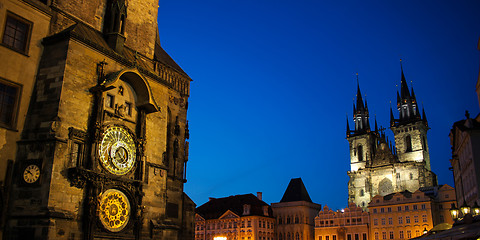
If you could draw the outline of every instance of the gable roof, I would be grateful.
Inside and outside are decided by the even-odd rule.
[[[266,206],[268,207],[268,217],[272,217],[273,215],[272,211],[269,205],[263,201],[258,199],[255,195],[251,194],[246,194],[242,195],[238,195],[222,198],[213,198],[204,204],[196,208],[196,213],[200,215],[206,219],[217,219],[221,217],[228,211],[230,211],[235,214],[239,216],[265,216],[264,213],[263,207]],[[250,214],[243,214],[244,205],[250,205]]]
[[[280,202],[289,202],[300,201],[304,201],[312,203],[312,202],[307,191],[305,186],[301,178],[295,178],[291,179],[289,184]]]

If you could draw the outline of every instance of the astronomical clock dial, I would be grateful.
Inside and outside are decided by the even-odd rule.
[[[131,210],[129,201],[126,195],[122,192],[118,190],[114,189],[109,189],[102,195],[99,202],[98,211],[98,216],[103,226],[108,230],[112,232],[118,232],[122,230],[128,223]]]
[[[37,165],[33,164],[28,166],[24,169],[23,176],[23,178],[26,183],[32,183],[36,182],[39,179],[40,175],[40,169]]]
[[[134,140],[131,134],[122,127],[115,126],[107,129],[104,134],[101,142],[99,151],[100,157],[100,161],[103,167],[109,172],[113,174],[119,175],[123,175],[127,173],[134,167],[135,163],[136,153],[136,149]]]

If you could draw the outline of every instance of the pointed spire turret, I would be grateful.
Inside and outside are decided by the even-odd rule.
[[[364,103],[361,91],[359,85],[358,76],[358,72],[357,75],[357,86],[356,103],[353,107],[354,111],[354,116],[355,126],[354,133],[356,134],[361,133],[365,133],[370,131],[369,116],[368,106],[366,100]]]
[[[424,108],[422,105],[422,119],[426,126],[428,127],[428,123]]]
[[[346,117],[346,136],[349,137],[350,135],[350,130],[348,118],[348,114]]]
[[[392,108],[390,106],[390,126],[394,126],[395,122],[395,118],[394,117]]]
[[[408,86],[406,80],[403,69],[402,61],[400,59],[401,69],[401,78],[400,95],[397,90],[397,107],[400,114],[399,115],[398,123],[406,123],[421,120],[420,115],[415,94],[412,86],[410,91]]]
[[[375,115],[375,132],[379,133],[378,132],[378,129],[376,117]]]

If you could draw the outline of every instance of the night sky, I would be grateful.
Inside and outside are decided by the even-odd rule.
[[[480,36],[480,1],[374,1],[288,0],[180,0],[170,1],[160,0],[158,18],[160,37],[163,48],[167,51],[192,79],[188,115],[191,137],[185,191],[198,206],[208,201],[208,197],[224,197],[240,194],[263,192],[263,200],[268,203],[279,202],[291,178],[301,177],[313,201],[337,209],[346,207],[348,191],[349,149],[345,134],[347,114],[352,127],[352,105],[356,92],[357,72],[362,93],[368,102],[372,126],[376,115],[379,126],[389,127],[389,106],[395,107],[397,90],[400,83],[400,58],[408,84],[413,85],[420,107],[424,106],[431,129],[428,138],[432,169],[438,176],[439,184],[453,185],[452,173],[448,170],[451,151],[448,135],[453,123],[464,118],[466,109],[476,116],[479,110],[475,87],[479,72],[479,52],[476,47]],[[387,130],[390,140],[394,136]]]

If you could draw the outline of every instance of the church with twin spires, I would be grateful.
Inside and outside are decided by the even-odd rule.
[[[397,90],[397,109],[400,117],[396,118],[393,112],[390,108],[390,128],[393,133],[395,142],[389,141],[385,134],[385,128],[378,127],[376,119],[374,129],[370,128],[368,102],[363,100],[359,85],[357,85],[357,97],[353,109],[354,128],[351,130],[347,119],[346,137],[349,143],[351,169],[347,172],[349,177],[348,190],[348,201],[366,209],[372,198],[377,195],[384,196],[396,192],[407,191],[414,192],[420,188],[437,185],[436,175],[431,170],[427,138],[428,122],[424,110],[420,113],[413,87],[409,90],[402,68],[401,73],[401,88],[399,94]]]

